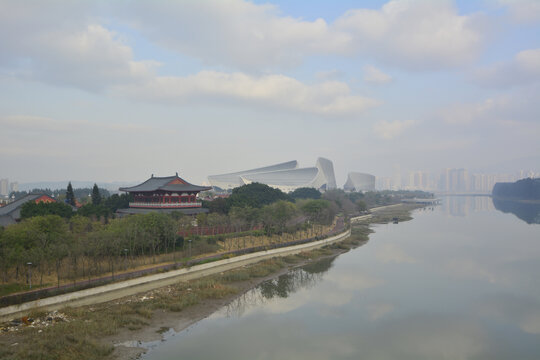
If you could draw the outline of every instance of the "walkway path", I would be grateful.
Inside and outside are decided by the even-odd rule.
[[[278,256],[287,256],[322,247],[345,239],[350,236],[350,229],[339,234],[325,239],[302,244],[253,253],[222,260],[158,274],[151,275],[116,283],[28,302],[21,304],[0,308],[0,321],[5,321],[26,314],[30,311],[37,309],[50,311],[67,306],[80,306],[104,302],[169,285],[181,281],[185,281],[218,273]]]

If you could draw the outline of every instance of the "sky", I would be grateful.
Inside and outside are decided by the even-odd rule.
[[[176,172],[192,183],[204,183],[207,176],[296,160],[304,167],[313,166],[320,155],[333,161],[338,185],[344,184],[348,172],[357,171],[386,177],[398,169],[437,171],[449,167],[462,167],[480,171],[517,170],[519,165],[540,170],[540,0],[451,0],[332,1],[155,0],[149,1],[0,0],[0,177],[21,182],[74,180],[101,181],[143,181],[151,175],[168,176]]]

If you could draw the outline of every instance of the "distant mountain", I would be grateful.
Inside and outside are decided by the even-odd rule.
[[[106,189],[112,192],[118,192],[118,187],[130,186],[135,185],[141,182],[105,182],[83,181],[71,181],[73,188],[92,188],[95,182],[98,186],[98,187]],[[49,189],[54,190],[63,189],[67,188],[69,181],[65,181],[47,182],[41,182],[23,183],[19,184],[19,191],[29,191],[35,189]]]
[[[492,192],[492,196],[498,198],[518,200],[536,200],[540,201],[540,178],[535,179],[527,178],[528,179],[523,179],[513,183],[496,183],[494,187]]]

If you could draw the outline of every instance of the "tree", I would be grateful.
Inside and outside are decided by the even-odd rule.
[[[322,200],[307,200],[300,205],[301,212],[305,214],[312,223],[327,224],[331,224],[337,212],[334,205],[329,201],[320,199]]]
[[[66,196],[66,203],[68,203],[70,205],[75,206],[75,197],[72,185],[71,186],[71,182],[69,182],[67,187]]]
[[[278,189],[275,189],[267,185],[259,183],[253,183],[233,189],[231,196],[227,198],[227,204],[229,209],[234,206],[241,207],[249,206],[257,208],[260,208],[280,200],[292,200],[289,196]]]
[[[53,215],[57,215],[64,218],[70,218],[73,214],[73,210],[69,205],[59,202],[54,202],[48,203],[42,202],[36,203],[33,201],[29,201],[24,204],[21,208],[21,218],[24,219],[30,218],[36,216]]]
[[[101,197],[99,189],[97,185],[98,184],[94,184],[92,191],[92,195],[91,196],[93,205],[99,205],[101,202]]]
[[[104,200],[103,202],[106,207],[112,212],[110,213],[114,213],[119,209],[128,208],[129,206],[129,202],[133,200],[133,196],[129,194],[125,194],[117,195],[119,194],[114,194]],[[99,193],[104,193],[101,189]]]
[[[270,234],[276,231],[281,234],[285,229],[287,222],[293,219],[297,212],[296,205],[288,201],[281,200],[266,206],[262,210],[262,220],[266,230]]]
[[[290,197],[294,199],[320,199],[321,197],[321,192],[320,192],[316,189],[307,187],[303,187],[297,189],[290,193],[289,194]]]
[[[208,208],[210,213],[214,213],[214,212],[223,214],[227,214],[229,210],[226,199],[222,198],[217,198],[211,201],[203,201],[203,207]]]

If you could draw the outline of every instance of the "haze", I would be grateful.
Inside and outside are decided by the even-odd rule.
[[[516,171],[523,167],[539,169],[540,140],[540,2],[536,0],[460,1],[271,1],[206,1],[0,1],[0,175],[22,183],[43,180],[139,181],[147,179],[151,173],[166,176],[177,172],[193,183],[203,183],[208,175],[248,169],[296,159],[303,166],[312,166],[319,155],[333,160],[338,184],[342,185],[349,170],[389,177],[395,168],[437,171],[450,166],[491,171]]]

